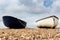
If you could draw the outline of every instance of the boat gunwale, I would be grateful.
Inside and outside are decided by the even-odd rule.
[[[49,18],[54,17],[58,19],[60,19],[58,17],[53,15],[54,16],[51,16],[44,18],[37,20],[36,22]]]

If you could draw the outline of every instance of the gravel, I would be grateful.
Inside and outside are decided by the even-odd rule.
[[[60,40],[60,29],[46,29],[36,28],[32,28],[20,29],[15,29],[3,28],[5,29],[0,29],[0,40]]]

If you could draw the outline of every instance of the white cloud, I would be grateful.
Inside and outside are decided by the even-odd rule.
[[[43,2],[45,0],[3,0],[1,1],[0,2],[1,7],[0,5],[0,12],[2,9],[2,12],[10,12],[8,13],[13,12],[17,12],[18,14],[19,10],[21,12],[25,12],[38,13],[50,13],[51,9],[53,11],[55,11],[59,6],[60,1],[58,0],[55,1],[56,0],[51,0],[54,1],[53,3],[51,8],[46,8],[44,7]]]
[[[15,12],[21,11],[19,12],[26,12],[37,13],[49,13],[47,12],[51,10],[49,8],[45,8],[43,4],[43,1],[45,0],[10,0],[6,1],[8,0],[4,0],[0,2],[3,2],[0,4],[4,3],[3,7],[4,8],[0,10],[5,10],[1,12],[10,12],[8,13],[16,11]],[[6,4],[6,2],[7,2],[7,3]],[[6,6],[6,7],[5,8],[5,6]],[[0,6],[0,8],[1,8],[1,7]],[[44,11],[45,12],[43,12],[43,11]]]
[[[53,2],[52,6],[49,8],[44,7],[43,2],[44,2],[44,0],[0,0],[0,14],[1,16],[0,15],[1,19],[0,20],[2,20],[2,17],[3,15],[11,15],[11,16],[14,16],[18,18],[20,18],[26,21],[29,23],[28,25],[31,25],[34,24],[35,21],[38,19],[42,18],[42,17],[45,17],[50,15],[57,15],[58,17],[60,17],[59,14],[60,13],[60,0],[52,0]],[[32,21],[33,23],[31,24]],[[36,19],[36,18],[38,18]],[[58,14],[58,15],[57,14]]]

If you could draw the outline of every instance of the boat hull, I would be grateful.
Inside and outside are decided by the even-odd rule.
[[[58,19],[54,17],[49,17],[51,18],[45,18],[47,19],[40,20],[36,22],[36,26],[42,28],[55,28],[58,24]]]
[[[22,20],[18,19],[14,17],[8,16],[3,16],[3,22],[6,27],[13,28],[25,28],[26,26],[26,22]]]

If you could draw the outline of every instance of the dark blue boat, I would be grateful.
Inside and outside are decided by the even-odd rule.
[[[6,27],[11,28],[12,28],[16,29],[25,28],[27,23],[24,21],[20,19],[14,18],[16,17],[8,16],[3,16],[3,22]]]

